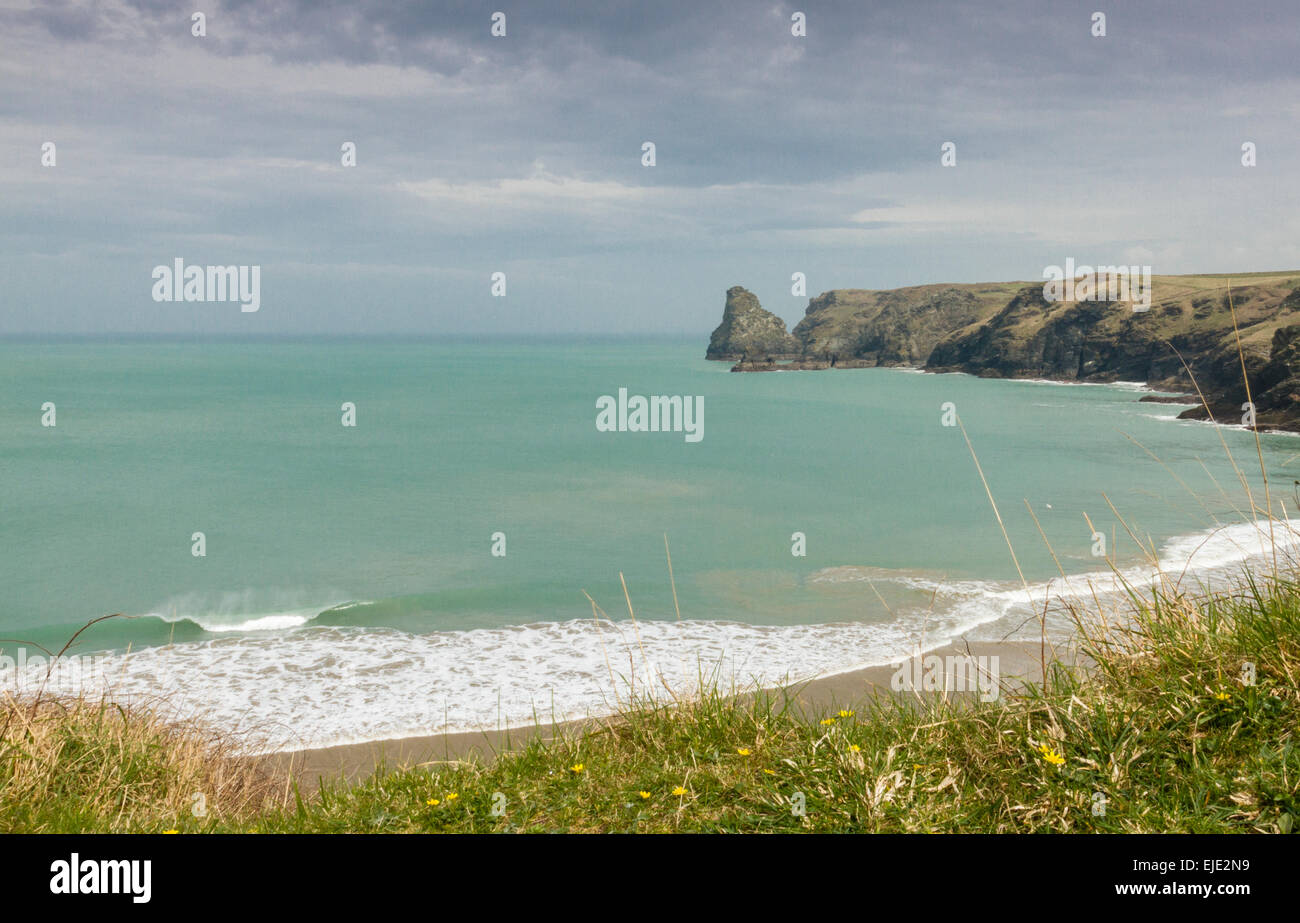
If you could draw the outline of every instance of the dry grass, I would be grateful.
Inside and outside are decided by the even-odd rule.
[[[162,832],[177,827],[178,818],[187,817],[200,827],[223,825],[284,803],[287,796],[285,781],[272,776],[254,761],[236,756],[230,741],[195,724],[165,720],[157,716],[165,710],[123,706],[104,700],[81,698],[67,700],[38,695],[16,699],[8,695],[0,700],[0,830],[7,832]]]

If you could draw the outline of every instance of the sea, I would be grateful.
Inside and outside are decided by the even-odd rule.
[[[146,701],[269,748],[298,748],[529,724],[613,712],[632,698],[793,681],[891,663],[954,640],[1068,639],[1084,603],[1149,585],[1156,568],[1188,590],[1225,584],[1291,550],[1300,471],[1300,438],[1175,419],[1184,406],[1141,402],[1142,384],[1070,385],[888,369],[733,374],[695,342],[348,340],[0,341],[0,687]],[[696,429],[597,426],[599,405],[625,395],[690,400]],[[1278,522],[1257,521],[1267,502]],[[43,657],[64,650],[57,671]]]

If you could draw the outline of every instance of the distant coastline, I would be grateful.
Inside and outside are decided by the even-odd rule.
[[[1153,390],[1186,397],[1149,399],[1195,404],[1178,417],[1243,425],[1260,430],[1300,431],[1300,270],[1236,275],[1153,276],[1142,306],[1135,300],[1047,300],[1042,282],[934,284],[892,290],[834,289],[810,299],[803,319],[788,333],[782,319],[762,308],[756,296],[739,285],[728,290],[721,323],[712,334],[705,358],[732,362],[736,372],[799,371],[893,367],[932,372],[962,372],[982,377],[1089,383],[1141,381]]]

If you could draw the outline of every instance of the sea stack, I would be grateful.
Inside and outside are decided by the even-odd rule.
[[[799,342],[788,333],[784,321],[762,308],[757,297],[742,286],[734,286],[728,290],[722,321],[712,334],[705,358],[712,360],[771,360],[796,358],[802,351]]]

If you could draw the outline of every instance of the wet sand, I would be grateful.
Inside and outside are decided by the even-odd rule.
[[[372,774],[380,765],[393,770],[435,765],[467,759],[489,760],[501,752],[525,746],[531,741],[552,739],[558,735],[575,733],[617,719],[597,717],[575,721],[497,730],[448,733],[281,752],[263,758],[275,771],[293,773],[304,788],[314,789],[322,778],[355,781]],[[786,687],[802,712],[811,719],[831,709],[853,707],[877,694],[913,696],[911,691],[895,692],[890,685],[898,666],[888,665],[831,675]],[[928,652],[922,657],[971,655],[976,658],[998,656],[998,672],[1003,685],[1041,681],[1040,647],[1038,643],[1001,642],[951,645]],[[1070,661],[1069,652],[1058,648],[1055,658]],[[974,696],[979,692],[948,693],[955,698]],[[1050,646],[1046,653],[1049,664],[1055,654]]]

